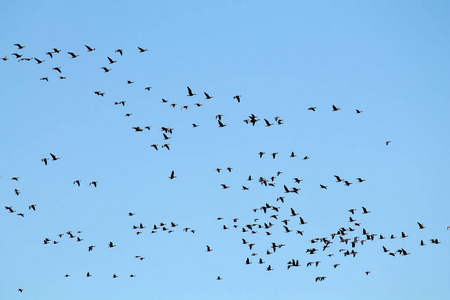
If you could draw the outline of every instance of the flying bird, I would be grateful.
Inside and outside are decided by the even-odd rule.
[[[95,50],[96,50],[96,49],[89,46],[87,45],[83,45],[87,48],[87,52],[91,52]]]
[[[91,181],[89,184],[89,186],[94,185],[92,186],[97,187],[97,181]]]
[[[71,54],[71,58],[75,58],[79,56],[80,55],[77,55],[72,52],[67,52],[70,56]]]
[[[189,86],[187,86],[188,94],[187,96],[193,96],[197,94],[194,94]]]
[[[55,161],[61,159],[55,155],[51,153],[50,154],[50,155],[52,159],[52,161]]]

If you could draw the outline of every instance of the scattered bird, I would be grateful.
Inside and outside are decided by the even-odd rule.
[[[61,159],[55,155],[51,153],[50,154],[52,161],[55,161]]]
[[[107,58],[109,62],[109,64],[112,64],[118,62],[114,60],[109,57],[107,57]]]
[[[72,57],[70,58],[75,58],[79,56],[80,55],[77,55],[72,52],[66,52]]]
[[[91,181],[89,184],[89,186],[94,185],[92,186],[97,187],[97,181]]]
[[[91,52],[97,49],[94,48],[91,48],[91,47],[87,45],[83,45],[87,48],[87,52]]]
[[[197,94],[194,94],[189,86],[187,86],[188,94],[187,96],[193,96]]]

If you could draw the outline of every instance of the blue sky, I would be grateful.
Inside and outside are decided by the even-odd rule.
[[[8,56],[8,61],[0,61],[1,98],[0,121],[0,200],[0,252],[3,258],[0,276],[0,299],[272,299],[276,298],[361,299],[448,299],[449,205],[447,199],[449,92],[449,3],[445,1],[366,1],[278,1],[198,1],[70,2],[4,2],[0,17],[1,32],[0,57]],[[345,257],[338,249],[353,249],[329,235],[349,226],[356,230],[346,236],[364,238],[362,228],[378,236],[354,248],[357,257]],[[262,228],[255,234],[240,231],[248,224],[261,224],[273,222],[269,237]],[[267,203],[280,209],[276,220],[258,209]],[[154,223],[178,224],[170,234],[160,228],[151,234]],[[382,245],[393,252],[404,247],[411,255],[393,257],[383,252]],[[41,64],[14,59],[13,52],[46,61]],[[311,239],[325,237],[332,241],[328,250],[322,252],[323,243],[310,243]],[[275,187],[266,187],[257,182],[259,177],[275,177]],[[243,122],[252,113],[261,119],[254,127]],[[272,254],[265,255],[272,242],[286,245]],[[174,128],[169,140],[164,141],[160,127]],[[60,159],[45,166],[41,159],[55,153]],[[265,127],[263,118],[273,122],[278,115],[284,124]],[[286,263],[293,258],[299,260],[301,267],[286,269]],[[353,183],[349,188],[335,181],[335,174]],[[289,216],[291,207],[308,223],[300,226],[298,217]],[[283,186],[301,188],[298,194],[284,192]],[[134,133],[134,126],[151,126],[151,130]],[[56,47],[62,51],[51,58],[44,54]],[[289,219],[290,233],[284,233],[282,219]],[[132,226],[141,223],[146,226],[138,236]],[[220,114],[226,127],[219,128],[215,116]],[[350,215],[362,224],[358,227],[348,222]],[[321,261],[318,267],[305,267],[309,261]],[[317,254],[306,254],[306,248],[319,248]],[[251,252],[241,240],[256,244]],[[45,237],[60,243],[43,245]],[[186,97],[188,85],[197,96]],[[393,234],[398,238],[379,240],[379,234],[388,237]],[[70,239],[67,230],[83,240]],[[94,95],[94,91],[105,91],[105,97]],[[435,245],[429,242],[436,237],[442,243]],[[10,214],[3,206],[11,206],[15,212]],[[203,91],[215,98],[204,100]],[[362,205],[372,212],[362,215]],[[88,53],[84,44],[97,49]],[[15,42],[27,46],[18,51]],[[68,51],[80,55],[71,60]],[[98,187],[89,186],[90,181],[98,181]],[[315,282],[315,277],[326,277],[325,281]],[[421,222],[427,227],[420,230],[416,222]],[[118,62],[108,65],[108,56]],[[232,98],[241,94],[241,104]],[[304,179],[298,186],[292,178]],[[275,200],[285,195],[285,204]],[[169,142],[170,151],[160,147]],[[354,217],[346,210],[356,208]],[[332,104],[342,109],[333,113]],[[173,169],[177,178],[168,179]],[[27,208],[36,203],[36,212]],[[123,57],[113,51],[123,49]],[[61,67],[61,75],[51,68]],[[357,184],[357,176],[367,180]],[[149,49],[140,54],[137,47]],[[125,100],[126,106],[113,104]],[[159,151],[149,147],[158,143]],[[110,240],[117,246],[108,249]],[[265,271],[270,263],[274,271]],[[278,151],[276,160],[269,156]],[[72,185],[79,178],[81,186]],[[231,186],[224,191],[220,184]],[[102,67],[112,68],[105,74]],[[187,227],[196,233],[182,231]]]

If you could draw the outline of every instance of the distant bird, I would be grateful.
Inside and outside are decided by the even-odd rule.
[[[21,294],[23,291],[23,289],[19,288],[18,290]]]
[[[307,109],[315,112],[316,111],[316,107],[310,107]]]
[[[79,56],[80,55],[77,55],[72,52],[67,52],[70,56],[71,54],[71,58],[75,58]]]
[[[272,271],[274,269],[270,266],[272,265],[267,265],[269,266],[265,269],[268,271]]]
[[[123,49],[117,49],[116,48],[115,53],[119,53],[122,57],[123,53]]]
[[[44,162],[45,165],[49,164],[48,163],[48,159],[50,158],[42,158],[41,161]]]
[[[91,181],[89,184],[89,186],[94,185],[92,186],[97,187],[97,183],[99,182],[96,181]]]
[[[41,64],[42,63],[46,61],[44,60],[40,60],[35,57],[33,58],[36,60],[37,64]]]
[[[105,67],[100,68],[104,70],[104,73],[110,72],[112,70]]]
[[[35,211],[36,209],[36,204],[31,204],[33,205],[29,205],[28,209],[29,207],[29,210],[31,210],[31,209]]]
[[[174,175],[174,171],[173,169],[169,178],[172,179],[176,178],[177,176]]]
[[[118,62],[114,60],[109,57],[107,57],[107,58],[109,62],[109,64],[112,64]]]
[[[52,159],[52,161],[55,161],[61,159],[55,155],[51,153],[50,154],[50,155]]]
[[[46,80],[48,83],[48,80],[49,82],[48,77],[43,77],[39,79],[42,80]]]
[[[44,54],[51,56],[49,57],[53,58],[53,56],[52,52],[47,52]]]
[[[78,184],[76,185],[80,186],[80,180],[76,180],[72,183],[74,184]]]
[[[298,155],[293,154],[295,153],[293,152],[292,151],[290,157],[293,158],[297,156]]]
[[[339,108],[334,105],[332,105],[332,111],[337,111],[341,109]]]
[[[368,275],[372,272],[370,271],[365,271],[365,274]]]
[[[308,223],[304,221],[302,217],[299,217],[300,221],[299,225],[300,223],[300,225],[304,225]]]
[[[355,179],[359,182],[357,183],[361,183],[365,181],[366,181],[366,180],[358,177],[358,178]]]
[[[224,184],[221,184],[222,188],[223,189],[227,189],[231,187]]]
[[[226,126],[228,125],[224,124],[219,120],[218,121],[219,126],[217,126],[221,128]]]
[[[387,141],[385,143],[387,147],[391,142],[392,141]]]
[[[204,99],[212,99],[213,97],[214,96],[210,96],[208,93],[204,92],[204,94],[206,98]]]
[[[19,50],[20,50],[26,47],[26,46],[19,44],[14,44],[14,46],[17,46]]]
[[[194,94],[189,86],[187,86],[188,94],[187,96],[193,96],[197,94]]]
[[[193,128],[199,127],[197,126],[200,126],[194,123],[192,125]]]
[[[419,229],[422,229],[427,228],[421,223],[417,222],[417,223],[419,227]]]
[[[63,73],[62,72],[60,67],[55,67],[51,69],[54,70],[55,70],[59,72],[59,73]]]
[[[150,91],[151,88],[153,88],[148,86],[144,88],[146,89],[144,90]]]
[[[87,272],[86,277],[91,277],[93,276],[89,273],[91,272]]]
[[[133,84],[134,82],[129,80],[128,79],[126,83],[129,84]]]
[[[53,48],[53,52],[56,53],[60,53],[61,50],[56,49],[58,48]]]
[[[92,245],[88,247],[88,252],[92,251],[95,246],[93,245]]]
[[[239,102],[237,103],[240,103],[240,99],[241,95],[236,95],[232,98],[235,99]]]
[[[356,113],[359,114],[363,112],[364,111],[356,109]]]
[[[364,207],[362,207],[363,211],[362,214],[366,214],[371,212],[369,211]]]
[[[275,158],[278,153],[279,152],[275,152],[271,154],[273,158],[274,160]]]
[[[222,280],[223,278],[219,276],[217,276],[216,280]]]
[[[139,53],[142,53],[148,51],[148,49],[144,49],[140,47],[138,47],[139,51]]]
[[[266,123],[265,127],[268,127],[273,125],[273,123],[271,123],[266,119],[264,119],[265,123]]]
[[[206,245],[206,252],[210,252],[213,251],[210,246]]]
[[[304,158],[303,156],[303,160],[306,160],[311,158],[309,156],[305,156]]]
[[[111,248],[115,247],[117,246],[112,243],[114,242],[109,242],[108,247]]]
[[[344,180],[339,177],[340,176],[335,175],[333,176],[336,178],[336,182],[341,182]]]
[[[266,153],[264,152],[260,152],[258,153],[260,158],[262,158],[262,156]]]
[[[94,48],[91,48],[91,47],[87,45],[83,45],[87,48],[87,52],[91,52],[97,49]]]
[[[327,189],[327,186],[320,184],[320,188],[325,189]]]

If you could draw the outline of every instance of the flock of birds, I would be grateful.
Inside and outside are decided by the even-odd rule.
[[[251,182],[256,181],[260,186],[276,188],[280,186],[280,195],[274,199],[272,204],[266,203],[252,210],[255,215],[251,222],[240,222],[238,217],[231,219],[227,224],[222,217],[217,217],[221,230],[235,230],[241,235],[242,246],[249,248],[248,256],[241,259],[244,265],[265,265],[265,270],[272,271],[280,268],[267,262],[269,257],[283,251],[287,244],[270,241],[262,245],[252,242],[254,235],[261,235],[278,237],[283,234],[302,236],[310,227],[307,216],[301,216],[294,207],[288,207],[285,202],[287,195],[299,193],[303,179],[296,177],[278,184],[283,173],[279,171],[269,177],[249,175],[245,183],[240,186],[245,191],[252,189]],[[284,268],[290,270],[302,267],[318,268],[322,273],[330,272],[326,268],[318,266],[328,265],[333,270],[341,265],[332,259],[336,256],[354,258],[369,244],[377,244],[381,253],[394,257],[406,256],[412,254],[403,247],[396,249],[390,249],[388,240],[396,239],[397,233],[383,233],[369,231],[363,225],[364,217],[372,212],[365,207],[348,209],[349,218],[328,235],[311,238],[309,245],[303,252],[307,258],[295,257],[286,262]],[[131,228],[138,236],[148,231],[151,235],[159,232],[172,233],[180,227],[174,221],[154,223],[149,229],[141,222]],[[44,54],[49,58],[25,57],[20,52],[27,46],[16,43],[17,51],[11,54],[18,62],[27,61],[39,64],[49,63],[55,55],[61,55],[62,50],[54,48]],[[56,238],[44,238],[43,245],[56,245],[63,241],[63,236],[78,243],[83,243],[82,231],[70,231],[59,233]],[[283,125],[284,121],[281,117],[261,118],[251,113],[243,122],[248,125],[254,126],[260,122],[266,127]],[[169,141],[175,129],[167,125],[160,128],[162,135],[162,143],[154,142],[149,146],[156,151],[163,149],[170,150]],[[354,184],[363,184],[367,180],[360,177],[355,177],[354,181],[345,179],[338,175],[333,175],[336,183],[349,187]],[[115,64],[125,53],[123,49],[116,49],[112,55],[104,59],[108,66]],[[51,152],[48,157],[40,159],[46,167],[50,163],[57,163],[61,158]],[[430,236],[428,241],[416,241],[417,246],[422,247],[428,244],[437,245],[441,243],[436,237]],[[275,160],[280,154],[278,152],[268,153],[262,151],[254,155],[262,159],[266,155]],[[152,130],[152,126],[146,124],[130,128],[139,133]],[[24,218],[26,213],[17,211],[10,205],[4,207],[7,212]],[[227,126],[223,115],[218,113],[215,117],[218,127],[222,128]],[[55,66],[50,69],[57,72],[60,80],[67,79],[61,66]],[[328,277],[324,274],[319,274],[312,279],[316,282],[322,282]],[[167,172],[170,180],[177,180],[176,170],[172,170]],[[81,55],[67,50],[68,59],[76,59]],[[215,246],[209,244],[205,246],[205,253],[214,253]],[[234,171],[232,167],[214,169],[217,173]],[[198,94],[188,86],[186,97],[193,97]],[[161,102],[175,108],[178,104],[162,98]],[[85,247],[88,252],[94,251],[98,245],[89,244]],[[115,101],[114,105],[126,107],[127,100]],[[205,101],[215,98],[209,92],[203,92]],[[185,227],[181,230],[186,233],[194,234],[197,230]],[[318,182],[317,189],[328,190],[328,185]],[[237,94],[231,98],[240,104],[243,97]],[[427,229],[423,223],[417,221],[417,230]],[[88,185],[96,188],[99,184],[97,180],[91,180]],[[105,97],[106,92],[95,90],[94,95]],[[402,230],[399,235],[399,239],[407,239],[408,235]],[[82,180],[74,178],[73,185],[80,187]],[[149,50],[138,46],[136,53],[144,53]],[[29,204],[29,210],[35,212],[38,204]],[[113,248],[118,246],[112,241],[103,247]],[[111,72],[113,67],[101,67],[104,73]],[[291,150],[288,158],[294,159],[299,156]],[[84,45],[88,53],[97,50],[90,46]],[[225,190],[232,187],[226,183],[221,183],[221,188]],[[341,109],[333,104],[330,111],[336,112]],[[18,188],[14,188],[14,194],[18,196],[22,193]],[[309,155],[301,155],[298,159],[309,160]],[[305,109],[316,113],[317,107],[309,107]],[[48,82],[51,76],[44,76],[39,79]],[[134,258],[143,261],[145,257],[137,254]],[[94,273],[89,270],[84,276],[92,277]],[[182,110],[187,110],[190,105],[180,105]],[[195,102],[194,107],[204,106],[201,102]],[[19,182],[19,177],[11,177],[12,181]],[[128,212],[128,217],[134,217],[136,213]],[[150,92],[152,87],[146,85],[145,90]],[[125,84],[134,84],[132,80],[126,80]],[[356,114],[362,114],[362,110],[356,108]],[[120,277],[115,273],[110,276],[115,279]],[[131,117],[132,113],[127,112],[123,116]],[[200,125],[192,122],[192,127],[196,128]],[[219,274],[215,280],[224,280]],[[9,60],[9,56],[4,56],[3,61]],[[372,272],[368,270],[363,274],[368,275]],[[389,145],[392,141],[386,141],[385,146]],[[134,273],[128,277],[137,277]],[[71,277],[69,273],[63,277]],[[24,292],[21,287],[18,292]],[[325,255],[325,258],[316,258]],[[358,221],[361,217],[363,221]]]

